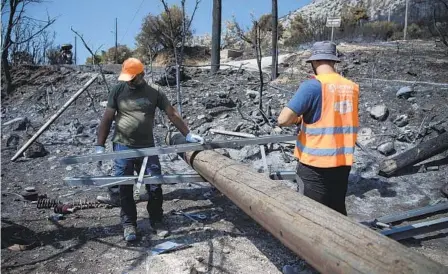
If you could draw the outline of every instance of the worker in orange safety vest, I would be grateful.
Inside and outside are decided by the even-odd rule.
[[[358,112],[359,86],[355,83],[339,75],[335,70],[335,64],[340,61],[337,55],[336,44],[325,41],[314,43],[312,50],[312,56],[306,61],[312,65],[316,77],[303,82],[293,97],[283,109],[278,118],[278,126],[299,126],[294,156],[298,159],[297,174],[299,178],[300,192],[306,196],[347,216],[345,203],[349,174],[351,169],[359,124]]]

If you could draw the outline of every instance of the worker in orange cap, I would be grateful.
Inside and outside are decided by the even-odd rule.
[[[135,58],[129,58],[123,63],[121,73],[118,80],[122,82],[115,86],[109,94],[107,106],[98,129],[96,152],[102,154],[105,150],[105,144],[113,121],[115,120],[115,130],[112,140],[114,151],[118,151],[139,148],[154,147],[153,128],[156,107],[163,110],[174,125],[186,138],[186,142],[193,142],[204,143],[203,138],[190,132],[186,124],[163,92],[155,89],[148,85],[144,79],[144,66],[141,61]],[[124,228],[124,237],[126,241],[136,240],[136,229],[137,213],[133,193],[133,185],[121,185],[110,188],[110,202],[116,205],[121,204],[121,222]],[[163,199],[161,185],[153,185],[145,184],[149,196],[147,206],[152,229],[161,228],[163,213],[162,205]],[[115,176],[134,175],[134,169],[139,173],[144,158],[135,158],[133,159],[118,159],[114,161]],[[161,175],[161,168],[159,159],[156,155],[148,157],[147,167],[145,171],[145,175]]]

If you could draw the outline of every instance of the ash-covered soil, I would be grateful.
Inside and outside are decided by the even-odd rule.
[[[51,221],[47,218],[54,214],[51,209],[37,209],[35,205],[16,195],[22,193],[26,187],[34,186],[40,194],[67,202],[83,200],[94,201],[96,196],[105,194],[104,190],[68,187],[63,180],[66,176],[109,175],[112,171],[112,162],[105,162],[100,171],[94,163],[68,166],[59,165],[59,161],[63,156],[93,153],[97,129],[107,98],[107,89],[103,80],[97,80],[55,122],[37,141],[42,145],[34,145],[26,155],[15,162],[10,161],[16,150],[68,100],[94,73],[85,68],[73,67],[28,67],[17,68],[13,73],[18,88],[15,93],[2,101],[2,203],[2,270],[6,273],[232,273],[280,273],[285,265],[294,265],[298,273],[311,273],[315,271],[272,236],[208,183],[164,186],[164,208],[166,220],[171,232],[169,236],[152,234],[149,230],[144,203],[138,203],[139,227],[142,238],[135,244],[127,244],[123,241],[118,208],[107,209],[102,207],[82,210],[66,215],[64,220]],[[338,67],[346,76],[359,82],[361,87],[360,112],[362,130],[359,140],[364,149],[357,149],[347,197],[349,216],[359,221],[368,220],[388,214],[446,201],[439,189],[448,182],[448,152],[444,153],[401,172],[396,177],[386,178],[377,175],[378,163],[387,154],[394,155],[436,136],[447,128],[448,105],[448,59],[445,49],[428,42],[414,41],[397,45],[393,43],[363,44],[346,44],[339,46],[343,61]],[[295,129],[279,131],[266,124],[258,110],[258,73],[244,69],[222,70],[215,76],[204,70],[193,68],[184,70],[190,79],[183,82],[183,111],[191,129],[205,136],[207,140],[231,138],[210,133],[209,129],[222,129],[259,135],[293,133]],[[281,78],[265,86],[262,99],[265,112],[272,124],[283,106],[292,96],[300,81],[309,78],[310,68],[305,64],[306,52],[299,52],[281,65]],[[448,239],[446,230],[401,242],[432,259],[448,266]],[[267,146],[267,159],[270,171],[295,170],[296,163],[292,156],[292,147],[276,144]],[[248,146],[240,150],[228,149],[220,151],[262,173],[263,167],[259,146]],[[162,155],[161,160],[164,174],[195,172],[175,155]],[[188,248],[157,256],[149,256],[152,247],[167,240],[189,244]],[[208,219],[195,223],[183,216],[169,214],[171,210],[205,213]],[[155,124],[156,142],[163,145],[167,119],[160,115]],[[33,244],[29,250],[14,251],[7,249],[15,244]],[[109,87],[117,83],[117,73],[105,75]],[[163,87],[172,102],[176,103],[175,88]],[[412,87],[412,93],[397,97],[397,91],[407,86]],[[8,125],[3,124],[17,118],[26,118]],[[371,80],[373,79],[403,80],[404,82]],[[295,190],[295,182],[283,181]],[[448,216],[443,213],[428,219]],[[378,121],[371,115],[383,116]],[[66,195],[85,190],[70,196]]]

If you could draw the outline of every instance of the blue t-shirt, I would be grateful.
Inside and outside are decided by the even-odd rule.
[[[322,96],[321,83],[316,79],[311,79],[303,82],[299,87],[297,91],[287,105],[287,107],[293,111],[299,116],[303,115],[303,119],[305,123],[310,124],[317,122],[320,119],[322,106]]]

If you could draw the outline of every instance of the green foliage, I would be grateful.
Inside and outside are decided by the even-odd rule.
[[[163,49],[173,49],[179,45],[182,39],[183,19],[182,11],[178,6],[174,5],[169,8],[169,14],[165,11],[158,15],[148,14],[144,19],[142,24],[140,33],[136,37],[137,50],[139,54],[144,56],[155,55],[155,53]],[[192,37],[192,33],[191,29],[186,29],[186,41]],[[189,18],[184,19],[188,22]]]
[[[103,63],[102,62],[102,55],[97,55],[99,54],[95,55],[95,64]],[[92,62],[93,60],[92,56],[91,56],[87,58],[85,63],[88,65],[92,65],[94,63]]]
[[[391,39],[394,35],[395,32],[400,31],[400,29],[399,25],[393,22],[381,21],[376,21],[374,22],[370,22],[364,25],[362,29],[365,36],[371,37],[371,38],[383,40],[387,40]]]
[[[258,21],[259,27],[262,32],[272,32],[272,14],[265,14],[261,16]],[[278,37],[281,38],[283,34],[284,30],[283,26],[282,24],[278,24],[277,30],[278,34]]]
[[[272,14],[262,14],[258,20],[253,20],[254,25],[253,23],[251,30],[250,31],[246,33],[246,36],[253,41],[256,37],[255,35],[256,33],[255,27],[256,29],[257,27],[259,32],[260,30],[261,41],[265,44],[271,41],[272,36]],[[277,31],[279,39],[281,39],[283,35],[284,29],[282,24],[278,24]]]
[[[296,47],[303,43],[305,43],[320,40],[324,40],[328,39],[328,29],[325,25],[325,19],[319,18],[314,19],[312,18],[306,19],[300,14],[296,14],[292,19],[290,24],[286,31],[284,45],[288,47]]]
[[[366,8],[365,8],[361,6],[356,6],[352,7],[345,7],[342,12],[342,24],[344,27],[353,26],[359,25],[362,20],[369,20],[369,16],[368,16]]]
[[[408,36],[409,38],[414,39],[420,38],[424,35],[423,31],[420,26],[414,23],[410,25],[409,25],[407,30]]]
[[[125,60],[132,56],[132,51],[125,45],[118,45],[117,50],[118,55],[117,62],[118,64],[122,64]],[[103,63],[115,63],[115,47],[111,47],[106,51],[102,54],[101,59]]]
[[[307,42],[312,35],[311,30],[309,24],[303,17],[301,14],[296,14],[291,20],[289,28],[287,29],[288,35],[284,42],[285,46],[292,47],[298,46],[302,43]]]
[[[354,7],[351,11],[355,20],[358,22],[362,20],[369,20],[369,15],[368,17],[367,11],[364,7],[360,7]]]

